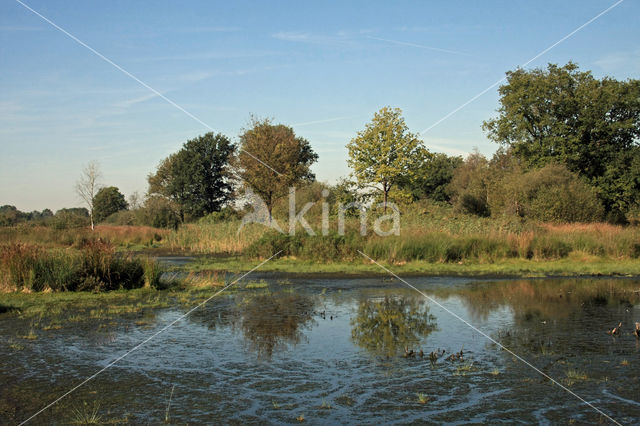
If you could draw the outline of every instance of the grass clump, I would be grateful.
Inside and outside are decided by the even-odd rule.
[[[120,289],[130,289],[157,285],[161,271],[154,261],[117,253],[111,243],[99,239],[86,241],[79,250],[46,249],[40,246],[16,243],[0,247],[0,287],[6,290],[39,291],[104,291]]]

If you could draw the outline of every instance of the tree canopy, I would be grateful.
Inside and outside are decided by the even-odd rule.
[[[179,215],[183,221],[185,214],[195,217],[200,217],[215,211],[219,211],[224,204],[230,200],[231,194],[231,186],[229,182],[229,176],[228,163],[235,150],[235,146],[226,136],[210,132],[186,142],[181,150],[162,160],[155,174],[148,175],[149,189],[149,195],[158,195],[163,196],[176,203],[179,209]]]
[[[119,211],[128,209],[128,205],[123,194],[119,190],[117,187],[112,186],[101,188],[96,194],[93,201],[94,211],[94,217],[96,222],[100,222],[104,220],[109,216]]]
[[[235,162],[237,177],[265,202],[270,215],[275,201],[288,193],[288,188],[304,181],[309,182],[315,180],[315,175],[311,172],[310,167],[316,161],[318,157],[307,140],[296,135],[292,128],[281,124],[273,124],[271,120],[252,118],[249,127],[240,136],[240,146]]]
[[[371,122],[347,144],[349,155],[348,162],[359,185],[366,186],[374,186],[382,192],[384,205],[386,209],[389,192],[393,186],[413,178],[416,165],[424,161],[426,157],[430,155],[416,135],[410,132],[401,115],[402,111],[398,108],[383,107],[380,111],[376,112]]]
[[[563,66],[549,64],[546,70],[540,69],[528,70],[518,69],[507,73],[507,83],[499,87],[500,105],[497,117],[487,121],[482,125],[490,138],[506,147],[528,167],[540,167],[554,162],[565,164],[569,170],[584,177],[597,188],[599,194],[608,209],[624,211],[633,203],[640,189],[640,164],[638,142],[640,135],[640,80],[619,81],[608,77],[597,79],[588,71],[580,71],[577,65],[571,62]]]

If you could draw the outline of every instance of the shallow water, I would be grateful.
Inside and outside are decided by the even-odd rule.
[[[457,319],[449,312],[453,312],[621,423],[640,422],[639,342],[631,333],[640,316],[640,282],[629,280],[524,280],[482,281],[458,278],[410,278],[410,282],[426,294],[431,301],[400,283],[380,278],[316,279],[267,279],[268,289],[243,289],[220,295],[35,418],[34,423],[69,423],[95,411],[102,421],[197,423],[296,423],[302,415],[306,423],[452,423],[485,422],[594,423],[607,420],[592,408]],[[175,303],[141,322],[127,319],[99,329],[92,321],[76,322],[57,330],[37,331],[37,340],[24,339],[33,323],[11,312],[0,315],[0,423],[17,424],[188,311],[189,307]],[[606,331],[623,322],[622,334],[612,338]],[[428,353],[444,349],[444,355],[432,361]],[[446,359],[462,349],[462,359]]]

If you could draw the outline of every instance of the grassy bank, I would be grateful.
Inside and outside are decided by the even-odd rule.
[[[317,225],[323,223],[317,211],[311,210],[306,218],[317,233],[313,237],[298,228],[296,235],[280,234],[261,225],[252,224],[243,227],[240,220],[232,218],[221,221],[203,221],[184,225],[174,231],[132,226],[98,226],[95,233],[85,229],[58,230],[41,227],[20,227],[0,229],[5,242],[37,244],[56,254],[57,247],[79,251],[96,238],[109,241],[119,253],[143,251],[151,255],[158,253],[202,255],[203,259],[188,267],[197,270],[239,271],[250,269],[279,250],[284,258],[264,265],[262,269],[287,272],[364,273],[368,274],[381,272],[378,266],[368,263],[358,251],[363,252],[400,273],[411,273],[461,275],[506,275],[529,276],[562,275],[640,275],[640,227],[611,225],[603,223],[577,224],[556,224],[528,222],[511,218],[485,218],[459,213],[449,206],[431,203],[418,203],[400,209],[400,235],[382,237],[373,233],[373,223],[383,212],[370,212],[367,222],[367,234],[361,236],[359,217],[346,217],[344,236],[337,233],[337,218],[334,214],[329,217],[329,235],[323,235]],[[283,229],[287,229],[285,215],[276,211],[276,219]]]
[[[640,261],[628,259],[586,258],[573,254],[566,258],[552,261],[541,261],[522,259],[509,259],[492,263],[435,263],[424,261],[418,261],[391,263],[383,260],[379,263],[400,276],[419,275],[522,277],[571,276],[640,276]],[[260,271],[278,272],[296,274],[316,274],[389,276],[388,272],[374,263],[365,259],[347,262],[318,262],[287,257],[270,261],[260,267]],[[202,257],[185,267],[193,271],[224,271],[236,273],[252,269],[259,264],[259,260],[236,257]]]

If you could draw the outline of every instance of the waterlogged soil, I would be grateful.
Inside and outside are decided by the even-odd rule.
[[[640,281],[619,279],[510,280],[485,281],[457,278],[412,277],[408,281],[426,296],[397,281],[380,278],[266,278],[261,288],[239,289],[219,295],[31,419],[34,424],[100,421],[131,423],[296,423],[325,424],[348,423],[587,423],[610,422],[596,408],[620,423],[640,423],[640,342],[633,334],[635,321],[640,321]],[[167,306],[146,311],[143,317],[123,314],[114,320],[71,318],[74,310],[62,309],[50,318],[45,311],[35,320],[5,304],[0,322],[0,423],[10,425],[22,422],[188,312],[200,299],[190,301],[167,294]],[[621,322],[623,327],[617,336],[606,333]],[[499,346],[461,320],[467,322],[508,349]],[[556,380],[556,385],[531,367],[533,366]],[[521,356],[530,366],[512,355]]]

